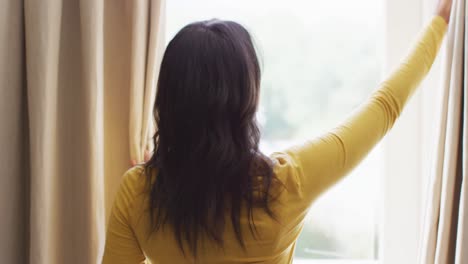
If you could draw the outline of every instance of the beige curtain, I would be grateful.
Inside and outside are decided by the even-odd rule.
[[[163,22],[164,4],[162,0],[70,0],[2,0],[0,4],[0,82],[1,86],[0,109],[2,151],[0,155],[1,187],[0,263],[98,263],[103,247],[106,218],[121,176],[130,166],[131,161],[141,162],[153,129],[150,122],[159,64],[163,48]]]
[[[25,263],[28,257],[27,228],[27,217],[28,211],[27,206],[28,198],[26,194],[28,189],[27,172],[28,168],[27,141],[27,132],[26,87],[24,63],[24,42],[22,10],[24,5],[19,1],[0,1],[0,213],[0,263]]]
[[[466,141],[468,137],[468,107],[467,72],[468,58],[466,53],[468,46],[467,36],[465,32],[467,8],[465,0],[454,0],[451,21],[449,27],[447,44],[444,58],[443,89],[442,104],[439,122],[439,128],[436,157],[431,182],[431,189],[425,219],[420,257],[420,263],[429,264],[446,264],[450,263],[463,264],[468,263],[468,196],[467,156],[468,145]]]

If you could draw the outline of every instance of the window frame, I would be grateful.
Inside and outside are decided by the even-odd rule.
[[[432,163],[432,153],[434,153],[435,128],[434,116],[437,116],[437,97],[440,80],[441,58],[440,53],[426,79],[410,101],[399,120],[384,141],[384,158],[385,162],[383,188],[384,198],[382,218],[380,257],[382,264],[390,264],[394,263],[407,264],[417,263],[419,251],[422,226],[424,217],[425,201]],[[418,35],[432,17],[436,0],[385,0],[385,24],[383,34],[384,50],[384,73],[388,74],[401,60],[407,52]]]

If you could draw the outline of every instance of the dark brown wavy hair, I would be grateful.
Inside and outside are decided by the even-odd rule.
[[[256,114],[259,102],[261,73],[255,49],[250,35],[246,29],[236,22],[216,20],[210,20],[190,24],[181,29],[169,43],[164,55],[160,69],[154,113],[158,130],[154,137],[155,150],[153,156],[145,165],[150,185],[150,205],[153,232],[167,225],[172,228],[179,247],[184,255],[187,248],[193,256],[197,256],[197,248],[201,238],[209,238],[222,247],[225,223],[229,221],[241,246],[245,249],[240,220],[240,216],[245,209],[249,220],[249,229],[256,238],[253,208],[262,208],[274,219],[274,215],[269,205],[271,198],[269,191],[274,177],[271,161],[259,151],[260,132],[256,119]],[[153,168],[157,173],[155,178],[151,179]],[[262,189],[260,196],[253,194]],[[256,182],[259,175],[261,180]]]

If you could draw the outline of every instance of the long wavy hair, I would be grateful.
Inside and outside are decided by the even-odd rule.
[[[269,192],[274,177],[271,161],[259,151],[260,132],[256,119],[256,114],[259,102],[261,73],[257,56],[251,37],[247,30],[235,21],[210,20],[189,24],[179,31],[168,45],[161,64],[154,110],[154,115],[158,130],[154,136],[155,150],[152,157],[145,165],[150,186],[150,213],[153,232],[169,224],[183,255],[187,248],[193,256],[197,256],[197,247],[202,237],[209,238],[222,247],[224,228],[227,221],[231,223],[238,242],[245,249],[240,219],[243,212],[248,216],[250,232],[255,235],[256,231],[253,215],[254,208],[262,208],[274,219],[274,214],[270,208],[271,196]],[[151,171],[157,171],[153,180]]]

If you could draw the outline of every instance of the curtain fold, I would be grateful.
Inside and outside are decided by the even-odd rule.
[[[465,1],[465,9],[463,15],[465,22],[464,43],[465,43],[463,63],[464,63],[463,76],[463,85],[464,93],[463,98],[464,102],[463,107],[463,115],[464,119],[463,128],[462,155],[462,173],[464,177],[460,189],[460,195],[459,212],[457,222],[458,224],[456,240],[457,242],[456,246],[457,250],[455,258],[456,263],[468,263],[468,206],[468,167],[468,89],[468,38],[466,21],[466,17],[468,14],[468,6]]]
[[[164,42],[162,17],[164,2],[157,0],[83,0],[75,1],[53,0],[7,0],[0,3],[0,45],[1,122],[8,125],[8,130],[1,130],[0,141],[8,150],[1,153],[1,209],[8,217],[2,219],[0,242],[0,262],[45,264],[64,263],[99,263],[104,241],[106,218],[122,175],[130,166],[130,160],[143,161],[152,129],[150,122],[158,72]]]
[[[444,67],[442,88],[444,89],[441,100],[442,105],[439,120],[439,126],[437,148],[431,182],[430,196],[427,206],[419,262],[424,264],[441,263],[468,263],[468,245],[466,239],[466,225],[468,221],[467,210],[466,180],[468,180],[466,172],[466,138],[468,118],[468,105],[467,97],[466,50],[467,46],[466,37],[466,0],[454,0],[444,57]]]
[[[152,112],[154,103],[157,81],[157,74],[159,71],[159,62],[161,59],[162,52],[155,52],[164,48],[164,24],[161,18],[164,14],[160,11],[165,7],[159,2],[136,1],[132,24],[133,38],[131,69],[131,83],[130,87],[131,91],[130,104],[131,113],[130,117],[130,148],[131,160],[133,164],[140,163],[145,160],[145,153],[148,157],[148,152],[152,151],[150,140],[155,130],[152,121]]]
[[[144,162],[145,150],[151,151],[151,142],[147,140],[155,132],[151,120],[159,66],[164,48],[164,28],[165,24],[163,19],[165,0],[136,0],[132,1],[120,0],[104,0],[104,18],[103,25],[104,49],[103,53],[104,59],[104,143],[106,151],[104,159],[105,175],[105,196],[106,204],[112,203],[119,181],[115,181],[115,176],[120,177],[129,165]],[[106,207],[106,217],[109,213],[110,207]],[[117,153],[126,153],[125,158]]]
[[[28,165],[27,154],[28,143],[24,139],[27,135],[27,124],[25,71],[23,62],[25,57],[23,44],[24,40],[23,3],[19,1],[0,1],[0,122],[1,126],[0,131],[0,212],[2,212],[0,219],[0,263],[25,263],[28,257],[27,252],[27,224],[27,183],[26,178]]]

